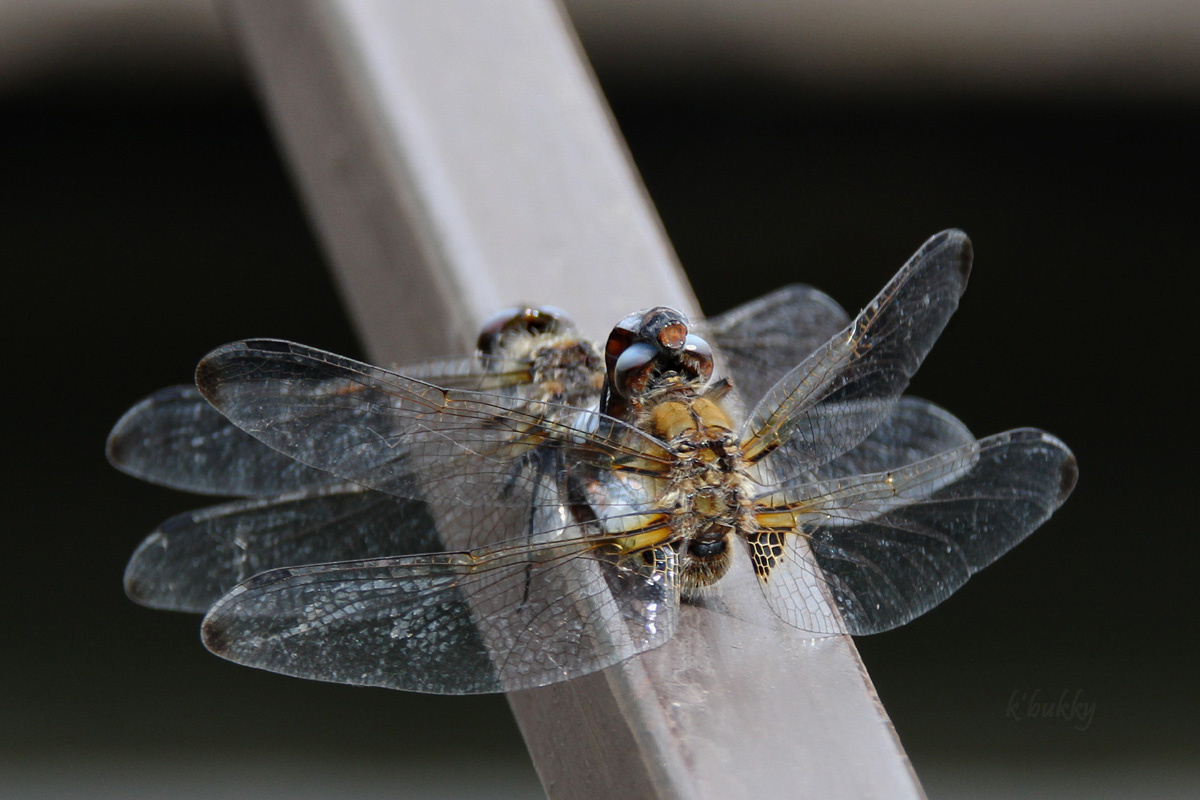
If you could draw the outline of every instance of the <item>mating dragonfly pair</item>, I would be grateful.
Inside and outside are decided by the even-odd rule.
[[[172,518],[141,544],[126,571],[126,590],[138,603],[176,610],[206,612],[202,640],[216,654],[248,665],[318,680],[457,694],[523,689],[581,676],[661,645],[675,633],[679,607],[734,569],[751,568],[772,611],[789,624],[815,634],[878,632],[900,625],[931,609],[1046,520],[1073,490],[1078,468],[1067,446],[1042,430],[1019,429],[978,440],[948,411],[902,393],[957,306],[971,268],[971,242],[957,230],[931,238],[854,320],[815,288],[793,285],[698,325],[665,307],[631,315],[615,327],[602,351],[578,336],[560,311],[534,308],[505,311],[484,325],[477,355],[389,371],[290,342],[259,339],[225,345],[199,364],[196,386],[164,389],[128,411],[109,437],[109,460],[131,474],[176,488],[242,499]],[[718,380],[710,341],[729,362]]]

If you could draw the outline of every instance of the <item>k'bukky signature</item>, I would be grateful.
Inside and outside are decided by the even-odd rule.
[[[1006,711],[1006,718],[1018,721],[1026,719],[1054,719],[1072,723],[1074,728],[1079,731],[1086,731],[1093,722],[1097,704],[1083,700],[1083,690],[1077,690],[1073,693],[1065,688],[1056,699],[1038,689],[1031,692],[1014,689],[1010,696]]]

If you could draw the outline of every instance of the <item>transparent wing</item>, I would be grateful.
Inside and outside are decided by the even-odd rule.
[[[419,501],[403,500],[347,482],[306,488],[276,497],[244,499],[178,515],[159,526],[136,550],[125,572],[126,593],[135,601],[155,608],[202,613],[238,583],[260,572],[285,566],[425,553],[442,549],[429,510]],[[472,510],[472,519],[461,524],[489,529],[488,515],[499,515],[495,509]]]
[[[557,543],[311,566],[265,572],[236,587],[212,608],[203,624],[203,639],[212,652],[242,664],[311,679],[433,693],[456,694],[509,691],[540,686],[593,672],[664,643],[675,631],[678,603],[675,556],[669,545],[619,557],[610,548],[584,537]]]
[[[292,491],[305,486],[333,481],[333,476],[297,462],[242,431],[211,406],[194,385],[167,387],[144,399],[123,415],[108,437],[107,448],[108,460],[118,469],[143,480],[194,493],[236,497],[268,495]],[[406,375],[450,388],[496,391],[529,383],[529,371],[490,357],[479,356],[435,360],[403,368]]]
[[[775,457],[769,460],[768,473],[760,472],[757,477],[762,481],[784,480],[807,473],[859,444],[884,420],[956,308],[967,281],[971,262],[971,243],[961,231],[947,231],[930,238],[845,331],[841,331],[778,382],[759,403],[745,424],[743,439],[747,459],[752,463],[775,451]]]
[[[750,405],[754,404],[789,371],[849,323],[849,316],[832,298],[811,286],[796,284],[783,287],[722,314],[696,323],[695,329],[721,352],[726,376],[732,378],[741,398]]]
[[[197,383],[202,394],[231,421],[249,434],[300,462],[379,491],[446,504],[495,505],[529,509],[544,471],[540,461],[549,449],[570,452],[570,459],[556,458],[557,467],[567,474],[585,465],[592,470],[662,471],[673,460],[662,444],[630,426],[591,412],[504,395],[448,389],[298,344],[275,340],[254,340],[223,346],[206,357],[197,368]]]
[[[818,468],[811,475],[803,478],[805,482],[846,476],[889,471],[974,442],[975,438],[963,423],[946,410],[926,400],[905,395],[899,399],[888,416],[857,446]],[[785,449],[790,445],[784,444],[780,449]]]
[[[752,561],[769,605],[787,623],[810,632],[868,634],[902,625],[941,603],[973,574],[997,559],[1044,522],[1068,498],[1077,478],[1076,460],[1066,446],[1053,436],[1032,428],[1001,433],[891,472],[837,479],[770,494],[759,499],[762,531],[748,539]]]
[[[173,488],[203,494],[233,496],[251,496],[289,491],[306,485],[331,481],[333,476],[299,463],[267,446],[234,426],[205,400],[196,388],[191,386],[173,386],[158,391],[141,401],[124,414],[110,433],[107,443],[108,460],[118,469],[137,478]]]
[[[555,478],[560,451],[548,450],[538,460],[542,479],[528,509],[493,504],[433,506],[420,501],[396,497],[352,483],[321,484],[270,497],[244,499],[178,515],[157,528],[136,550],[125,572],[126,593],[138,603],[170,610],[202,612],[241,581],[266,570],[289,566],[479,548],[507,541],[552,537],[568,527],[573,517],[561,495],[563,487]],[[626,498],[627,505],[641,498]]]

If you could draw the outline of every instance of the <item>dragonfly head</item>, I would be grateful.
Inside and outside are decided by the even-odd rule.
[[[477,351],[484,356],[501,356],[514,340],[533,336],[571,334],[576,329],[573,321],[563,310],[550,306],[518,306],[504,309],[490,316],[481,327],[477,342]]]
[[[711,348],[705,340],[689,331],[687,318],[680,312],[667,307],[657,307],[627,316],[613,328],[605,347],[606,379],[601,401],[601,411],[616,417],[626,417],[630,410],[639,408],[643,399],[654,391],[675,386],[680,386],[698,390],[708,383],[713,371],[713,357]]]

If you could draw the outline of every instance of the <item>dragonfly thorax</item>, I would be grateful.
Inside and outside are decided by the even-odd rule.
[[[643,421],[647,432],[665,442],[676,457],[666,477],[662,498],[663,508],[669,516],[673,542],[680,553],[681,584],[685,595],[712,584],[727,572],[731,558],[730,537],[756,530],[750,483],[730,418],[720,404],[708,396],[677,395],[646,409]]]
[[[539,389],[535,400],[579,406],[591,405],[603,386],[604,378],[603,361],[598,349],[595,345],[574,335],[555,337],[539,346],[529,356],[530,385]]]

